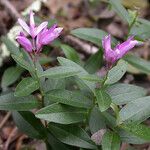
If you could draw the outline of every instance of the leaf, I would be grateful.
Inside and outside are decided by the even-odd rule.
[[[71,34],[79,38],[93,43],[97,45],[97,46],[101,46],[102,44],[102,42],[101,42],[104,36],[105,36],[108,34],[104,31],[99,29],[93,28],[78,28],[73,30],[72,29]],[[113,44],[114,44],[116,40],[113,38],[112,40]]]
[[[127,62],[139,70],[143,73],[150,74],[150,62],[147,61],[143,59],[130,54],[131,55],[126,55],[124,58]]]
[[[130,23],[130,19],[129,15],[127,11],[123,6],[124,5],[122,5],[120,0],[114,0],[116,1],[112,0],[108,0],[108,1],[111,5],[114,11],[116,11],[117,14],[125,21],[129,23]]]
[[[64,44],[63,45],[62,43],[61,48],[65,54],[66,57],[71,60],[79,64],[81,63],[81,62],[80,58],[78,54],[75,50],[76,49],[74,49],[68,45]]]
[[[56,103],[51,105],[50,105],[41,109],[36,113],[36,117],[42,119],[49,121],[49,122],[53,122],[63,124],[70,124],[74,123],[81,122],[84,120],[85,120],[86,116],[87,113],[85,109],[77,108],[61,104]]]
[[[40,120],[35,117],[33,113],[29,111],[27,111],[15,112],[17,111],[13,112],[13,118],[15,122],[15,123],[19,129],[20,130],[29,136],[29,137],[39,139],[45,139],[46,137],[46,132],[44,127]]]
[[[120,59],[116,66],[111,69],[108,73],[107,78],[105,82],[105,84],[111,84],[115,83],[120,80],[125,73],[127,69],[127,63],[125,61],[121,60]]]
[[[47,79],[44,83],[43,87],[45,92],[47,92],[51,90],[58,89],[65,89],[66,84],[65,79]]]
[[[52,150],[61,150],[59,149],[66,150],[71,150],[71,148],[68,148],[70,147],[61,142],[52,135],[53,134],[48,133],[48,137],[46,143],[51,146],[50,147],[49,149],[47,147],[48,150],[51,149],[52,147]]]
[[[80,79],[89,81],[94,82],[98,82],[102,83],[103,81],[103,79],[98,76],[94,74],[87,74],[89,75],[84,75],[80,77]]]
[[[33,92],[37,90],[39,88],[39,84],[38,81],[37,81],[30,77],[26,77],[28,78],[24,78],[17,86],[15,92],[15,96],[20,97],[29,95]]]
[[[99,110],[97,107],[94,107],[91,111],[89,118],[89,127],[92,134],[93,134],[100,130],[101,129],[105,129],[106,128],[105,119],[103,115]]]
[[[92,107],[92,101],[90,99],[79,92],[77,91],[73,91],[57,89],[56,90],[52,90],[46,94],[46,96],[50,101],[62,103],[68,105],[77,107],[88,108]]]
[[[107,88],[107,91],[111,98],[113,103],[117,104],[118,105],[126,104],[132,101],[145,96],[147,92],[144,88],[138,86],[127,84],[120,83],[112,85],[111,86]]]
[[[22,55],[16,56],[17,55],[12,55],[12,58],[22,67],[27,70],[31,72],[34,72],[32,71],[36,69],[31,66],[30,65],[27,61],[25,61]]]
[[[139,138],[143,138],[142,139],[150,141],[150,128],[143,124],[137,124],[131,123],[133,124],[121,125],[121,129],[122,128],[127,131],[139,137]]]
[[[88,73],[88,72],[79,65],[72,61],[64,58],[63,57],[59,57],[57,58],[59,62],[62,66],[68,66],[72,68],[75,68],[81,71],[77,74],[78,78],[82,78],[82,76],[90,75]],[[93,91],[95,87],[95,86],[96,85],[91,82],[84,80],[83,81],[89,89]]]
[[[25,69],[23,69],[19,67],[10,67],[6,69],[2,77],[2,79],[1,86],[4,87],[10,86],[12,84],[17,81],[20,76],[24,70]]]
[[[10,52],[11,54],[16,55],[20,55],[21,53],[19,49],[8,37],[4,36],[1,38],[3,43],[5,44],[7,48]]]
[[[18,110],[16,111],[30,110],[36,108],[38,108],[39,105],[35,97],[31,95],[30,96],[18,98],[14,96],[14,93],[7,93],[9,94],[1,95],[0,98],[0,110]]]
[[[119,150],[120,148],[120,137],[115,133],[108,131],[104,134],[102,141],[102,149],[105,150]]]
[[[102,112],[107,110],[110,106],[111,102],[111,98],[104,90],[100,89],[96,89],[95,92],[96,99],[99,107],[100,111],[102,111]]]
[[[52,125],[54,124],[49,124],[48,129],[49,127],[50,132],[58,139],[63,143],[70,145],[79,147],[84,148],[91,149],[95,149],[96,147],[91,140],[87,133],[82,129],[78,127],[72,126],[66,126],[66,127],[55,125],[57,124]]]
[[[100,70],[101,65],[102,67],[103,57],[103,53],[101,49],[100,50],[89,58],[85,64],[85,67],[84,65],[85,71],[86,69],[89,73],[93,74],[91,73],[95,73],[99,68]]]
[[[57,79],[64,78],[68,77],[73,76],[79,73],[81,71],[79,69],[70,67],[66,66],[68,67],[64,66],[61,66],[57,67],[51,68],[38,75],[40,77],[55,78],[59,78]]]
[[[135,35],[137,39],[138,38],[139,40],[143,40],[142,41],[150,38],[149,31],[150,33],[150,21],[146,20],[147,19],[138,18],[136,22],[133,27],[132,27],[130,31],[130,35]]]
[[[150,96],[146,96],[146,97],[139,98],[135,100],[130,102],[120,110],[119,114],[120,118],[120,123],[125,122],[123,121],[127,122],[125,123],[132,122],[140,123],[145,120],[149,117],[150,117]]]
[[[149,142],[149,140],[145,140],[141,138],[133,133],[127,131],[123,129],[119,128],[119,129],[118,133],[122,141],[126,143],[135,144],[144,144]]]

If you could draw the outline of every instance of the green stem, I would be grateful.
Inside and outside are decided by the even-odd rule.
[[[116,120],[118,120],[116,122],[118,126],[119,116],[119,109],[117,105],[113,103],[111,103],[110,107],[112,108],[116,116]]]

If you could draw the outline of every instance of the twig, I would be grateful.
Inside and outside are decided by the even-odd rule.
[[[7,140],[4,145],[4,150],[8,150],[9,144],[10,144],[13,137],[16,133],[17,131],[17,127],[15,127],[11,132]]]
[[[0,124],[0,130],[9,118],[11,114],[11,112],[7,112],[7,113],[3,119]]]
[[[14,6],[7,0],[0,0],[0,4],[4,6],[8,11],[11,16],[16,20],[21,17],[20,15]]]

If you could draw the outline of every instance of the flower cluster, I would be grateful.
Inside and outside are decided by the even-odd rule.
[[[133,36],[127,39],[128,40],[122,43],[123,44],[118,44],[113,50],[111,47],[111,36],[109,35],[107,36],[105,36],[102,41],[102,45],[104,49],[104,56],[107,63],[107,66],[110,67],[118,60],[120,59],[130,50],[137,44],[138,44],[138,41],[134,40],[133,37]]]
[[[18,21],[19,23],[26,32],[31,36],[31,40],[27,38],[23,32],[20,32],[16,39],[21,46],[28,52],[30,53],[34,52],[35,53],[39,53],[42,49],[43,46],[48,44],[58,37],[63,29],[63,28],[57,26],[56,24],[54,25],[49,29],[47,28],[48,22],[44,22],[42,23],[38,26],[35,25],[34,18],[34,14],[31,10],[30,15],[30,21],[28,26],[25,21],[19,18]]]

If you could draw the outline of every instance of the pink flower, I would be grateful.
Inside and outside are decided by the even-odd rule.
[[[109,35],[107,36],[105,36],[102,41],[102,45],[104,49],[104,56],[107,63],[107,66],[110,67],[118,60],[120,59],[130,50],[137,44],[138,44],[138,41],[134,40],[133,37],[133,36],[129,38],[127,38],[129,39],[121,44],[118,44],[113,50],[111,47],[111,36]]]
[[[19,44],[28,52],[32,52],[32,45],[29,39],[28,40],[22,32],[21,31],[20,35],[18,35],[16,39]]]
[[[56,24],[54,25],[49,29],[45,29],[40,33],[37,35],[36,42],[37,50],[40,51],[43,45],[47,45],[48,44],[58,37],[63,29],[64,28],[59,27],[58,28]]]
[[[18,35],[16,39],[21,46],[28,52],[30,52],[39,53],[42,49],[43,46],[48,44],[58,37],[63,29],[63,28],[57,26],[56,24],[54,25],[49,29],[47,29],[47,26],[48,22],[45,22],[41,23],[37,28],[35,25],[34,18],[34,14],[31,10],[30,15],[30,26],[27,25],[22,19],[18,19],[18,21],[25,31],[32,37],[31,41],[28,39],[26,37],[23,33],[20,33],[20,35]]]
[[[25,21],[19,18],[18,21],[19,23],[26,32],[33,38],[35,38],[43,29],[47,27],[48,22],[45,22],[41,23],[37,28],[35,25],[34,18],[34,14],[31,10],[30,15],[30,21],[29,26],[27,25]]]

